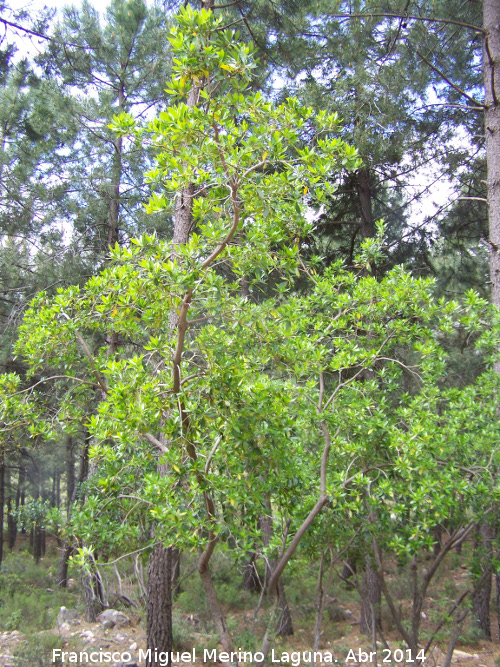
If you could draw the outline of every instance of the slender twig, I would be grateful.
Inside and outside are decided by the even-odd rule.
[[[162,451],[164,453],[168,453],[169,449],[162,443],[150,433],[144,433],[143,436],[147,440],[152,444]]]
[[[479,107],[486,109],[486,105],[476,100],[448,78],[439,68],[434,65],[416,48],[416,52],[421,59],[436,73],[446,82],[451,86],[458,92],[472,103],[474,106]]]
[[[155,547],[162,542],[157,541],[144,547],[125,554],[110,562],[104,562],[106,563],[100,562],[99,564],[101,567],[106,566],[111,566],[127,557],[134,555]]]
[[[441,18],[423,17],[386,12],[378,12],[374,13],[342,14],[329,14],[329,18],[339,18],[344,19],[363,18],[367,19],[372,18],[401,18],[410,21],[419,21],[433,23],[441,23],[460,26],[470,29],[482,34],[485,34],[485,30],[479,26],[455,20]],[[323,35],[316,33],[308,33],[306,35],[321,38]]]
[[[220,435],[215,442],[213,447],[212,448],[206,461],[204,472],[206,476],[207,472],[208,474],[210,464],[213,457],[222,439],[222,435]]]

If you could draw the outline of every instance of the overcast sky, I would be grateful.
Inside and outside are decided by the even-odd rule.
[[[20,9],[24,9],[36,11],[44,7],[55,8],[59,9],[69,4],[80,4],[79,0],[72,1],[64,0],[50,0],[50,2],[42,0],[7,0],[8,4],[11,8],[16,10]],[[98,6],[100,3],[91,0],[91,4]]]

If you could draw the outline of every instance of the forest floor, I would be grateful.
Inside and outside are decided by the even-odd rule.
[[[90,661],[70,661],[69,652],[99,651],[120,653],[126,661],[143,667],[144,662],[138,659],[140,649],[146,651],[145,614],[137,600],[137,583],[131,573],[133,568],[122,568],[119,579],[108,571],[107,590],[110,605],[128,615],[131,624],[106,629],[99,623],[85,623],[82,597],[75,579],[67,591],[57,591],[52,586],[56,570],[58,553],[55,545],[50,545],[44,559],[36,566],[27,551],[26,541],[22,536],[13,552],[7,554],[0,575],[0,667],[43,667],[56,664],[88,665]],[[377,645],[377,656],[365,662],[363,653],[372,652],[371,638],[359,633],[360,605],[357,591],[334,577],[324,615],[320,651],[332,653],[339,666],[364,664],[370,667],[410,664],[405,647],[392,624],[387,609],[382,609],[384,635],[388,649],[381,644]],[[176,651],[196,651],[196,665],[213,664],[211,660],[203,663],[203,650],[220,649],[196,573],[190,574],[193,564],[187,556],[182,563],[184,575],[174,609],[174,641]],[[255,625],[253,618],[258,595],[241,590],[241,576],[229,559],[220,558],[214,565],[214,578],[226,611],[236,648],[254,652],[259,651],[266,609],[262,610]],[[294,635],[275,639],[275,659],[282,657],[282,652],[308,652],[312,649],[315,615],[316,566],[311,573],[306,570],[292,572],[286,581],[286,590],[293,618]],[[425,641],[432,633],[443,609],[465,589],[469,574],[458,557],[445,568],[427,600],[422,618],[422,636]],[[492,613],[491,624],[494,636],[492,643],[480,638],[473,623],[465,624],[456,646],[452,663],[465,667],[500,667],[500,647],[497,618]],[[409,609],[407,573],[389,567],[388,577],[403,617]],[[425,663],[429,667],[443,667],[451,628],[444,628]],[[78,612],[78,624],[58,627],[57,616],[61,605]],[[52,661],[52,649],[68,651],[65,662]],[[138,603],[135,608],[118,605],[120,593]],[[122,664],[114,661],[97,663],[113,666]],[[283,662],[276,667],[292,667],[292,663]],[[301,658],[300,666],[308,664]]]

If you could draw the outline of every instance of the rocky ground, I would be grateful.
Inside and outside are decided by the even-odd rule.
[[[138,659],[140,649],[146,650],[146,639],[144,630],[137,620],[117,610],[106,610],[95,624],[86,623],[76,611],[60,608],[56,628],[38,635],[50,634],[62,640],[59,644],[68,654],[63,664],[91,665],[97,663],[88,661],[70,662],[69,651],[83,652],[102,651],[104,656],[106,652],[124,657],[126,661],[100,661],[109,667],[144,667],[145,662]],[[359,635],[358,609],[353,604],[351,609],[344,607],[345,619],[337,628],[343,635],[336,639],[325,636],[321,648],[322,652],[331,651],[340,664],[356,666],[364,664],[368,667],[384,667],[384,660],[389,655],[382,645],[378,646],[377,656],[364,660],[371,649],[368,638]],[[498,641],[488,642],[482,641],[470,646],[461,646],[455,650],[452,662],[461,667],[499,667],[500,646]],[[15,651],[28,640],[19,630],[0,634],[0,667],[25,667],[25,661],[16,662]],[[274,652],[279,658],[283,651],[309,651],[313,642],[305,630],[299,628],[294,636],[279,644]],[[197,649],[197,666],[202,667],[202,650],[207,637],[198,632],[197,618],[187,615],[183,620],[191,629],[190,635],[192,643]],[[445,659],[445,648],[442,652],[438,647],[428,656],[425,664],[429,667],[442,667]],[[391,638],[389,633],[387,643],[392,652],[403,647],[395,638]],[[287,667],[285,662],[276,667]],[[397,659],[401,654],[392,653]],[[398,664],[411,665],[402,661]],[[189,667],[190,663],[180,663]]]

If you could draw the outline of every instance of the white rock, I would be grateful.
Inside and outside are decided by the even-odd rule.
[[[454,650],[453,659],[452,657],[452,662],[457,662],[466,660],[470,660],[474,659],[474,655],[458,650]]]
[[[137,642],[135,642],[131,644],[129,648],[130,651],[134,651],[136,650],[138,646]]]
[[[60,628],[63,624],[72,625],[80,625],[80,620],[79,615],[77,611],[70,609],[65,608],[67,607],[61,606],[57,618],[57,624]]]
[[[117,625],[122,626],[130,625],[130,619],[126,615],[119,611],[112,609],[107,609],[98,615],[97,619],[101,624],[107,621],[111,621]]]

